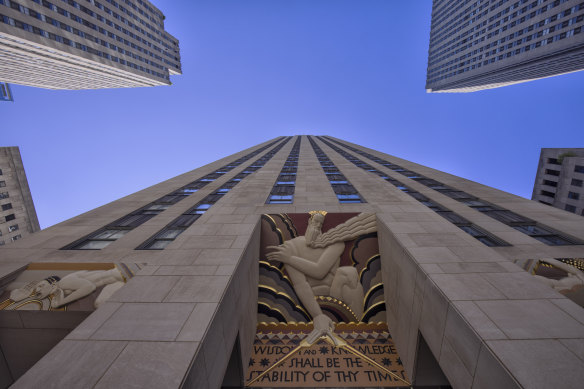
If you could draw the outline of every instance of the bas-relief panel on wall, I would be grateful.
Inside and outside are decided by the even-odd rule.
[[[31,311],[92,311],[104,302],[123,286],[128,279],[140,269],[140,265],[117,264],[111,263],[32,263],[9,284],[0,295],[0,311],[24,310]]]
[[[385,306],[375,214],[327,213],[321,210],[305,214],[267,214],[262,216],[261,244],[259,266],[258,327],[246,378],[247,387],[396,387],[410,386],[386,323]]]
[[[540,281],[556,290],[582,307],[584,307],[584,258],[543,258],[541,259],[527,259],[515,260],[514,262],[525,270],[533,275]]]

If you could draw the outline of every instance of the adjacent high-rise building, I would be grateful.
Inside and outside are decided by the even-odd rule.
[[[0,147],[0,249],[20,239],[40,230],[39,224],[30,190],[26,176],[20,152],[19,147]]]
[[[6,83],[0,82],[0,101],[13,101],[13,98],[11,90],[10,85]]]
[[[0,253],[0,387],[116,388],[327,387],[451,386],[457,388],[581,387],[584,378],[584,312],[583,307],[584,223],[582,217],[390,155],[328,136],[278,137],[57,224],[5,248]]]
[[[532,199],[551,206],[584,216],[584,148],[542,148],[533,191]]]
[[[11,83],[51,89],[92,89],[170,85],[169,75],[181,74],[179,41],[164,30],[164,14],[147,0],[50,0],[0,0],[0,80]]]
[[[584,66],[584,35],[581,30],[584,23],[584,3],[580,0],[504,0],[500,1],[484,0],[458,1],[454,0],[433,0],[426,86],[427,92],[468,92],[499,87],[582,70]]]

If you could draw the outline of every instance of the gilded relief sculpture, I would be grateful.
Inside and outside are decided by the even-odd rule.
[[[267,254],[268,260],[284,263],[297,295],[312,317],[314,324],[314,329],[306,341],[311,344],[323,335],[331,334],[335,324],[328,316],[324,315],[317,301],[315,296],[330,296],[347,303],[356,316],[360,317],[363,312],[363,306],[364,292],[356,269],[352,266],[340,266],[340,259],[345,247],[343,241],[353,239],[358,236],[376,231],[375,215],[369,214],[360,214],[324,234],[321,231],[326,212],[322,211],[313,211],[311,215],[305,235],[294,238],[278,246],[269,246],[273,251]]]
[[[307,214],[284,214],[262,215],[262,256],[268,260],[260,260],[260,277],[258,311],[258,330],[246,386],[283,387],[352,386],[398,386],[409,385],[385,322],[385,305],[378,244],[376,218],[374,214],[328,214],[324,211],[312,211]],[[325,366],[340,368],[344,363],[346,371],[324,371]]]

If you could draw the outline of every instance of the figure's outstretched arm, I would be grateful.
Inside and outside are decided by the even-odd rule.
[[[288,254],[288,251],[280,246],[273,247],[277,251],[267,254],[268,258],[278,260],[308,276],[315,279],[323,279],[338,261],[344,250],[344,243],[339,242],[327,247],[316,262],[311,261],[304,258]]]

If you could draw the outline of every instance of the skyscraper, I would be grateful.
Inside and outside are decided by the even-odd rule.
[[[11,83],[53,89],[91,89],[170,85],[169,75],[181,74],[179,46],[178,40],[164,30],[164,15],[147,0],[113,0],[93,1],[54,0],[50,2],[43,0],[18,1],[0,0],[0,80]]]
[[[181,387],[185,388],[254,387],[369,387],[443,385],[457,387],[534,387],[540,385],[577,389],[584,380],[584,360],[580,357],[584,331],[581,271],[584,267],[584,230],[581,217],[424,166],[328,136],[279,137],[148,188],[51,227],[3,250],[0,265],[0,284],[5,288],[0,300],[0,343],[0,381],[15,388],[46,387]]]
[[[551,206],[584,216],[584,149],[580,148],[542,148],[532,196],[532,199]]]
[[[496,1],[482,0],[468,1],[434,0],[433,3],[426,87],[427,92],[468,92],[499,87],[582,70],[584,66],[584,35],[581,30],[584,23],[584,4],[579,0],[511,0]]]
[[[0,147],[0,246],[4,247],[9,244],[40,230],[40,228],[19,149],[18,147]]]

